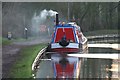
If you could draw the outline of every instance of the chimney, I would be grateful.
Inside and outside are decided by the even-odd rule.
[[[56,16],[56,27],[59,23],[59,18],[57,13]]]

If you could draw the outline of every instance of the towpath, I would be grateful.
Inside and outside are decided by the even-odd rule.
[[[10,78],[9,74],[11,69],[15,62],[16,61],[18,60],[20,54],[20,50],[25,47],[37,44],[44,43],[48,43],[49,40],[48,39],[40,38],[36,38],[38,39],[28,40],[24,41],[14,42],[11,44],[10,45],[2,46],[1,53],[2,51],[2,58],[1,56],[2,60],[2,63],[1,61],[2,65],[2,78]]]

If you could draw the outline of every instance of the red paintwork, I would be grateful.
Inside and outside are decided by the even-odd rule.
[[[78,48],[56,48],[51,50],[53,51],[62,53],[63,52],[79,52],[81,50]]]
[[[71,64],[67,63],[65,68],[63,68],[61,64],[55,64],[57,73],[57,78],[61,78],[59,77],[64,76],[70,78],[73,76],[74,70],[74,64]]]
[[[56,33],[55,43],[60,41],[63,36],[66,35],[66,39],[69,40],[73,40],[71,41],[75,42],[74,35],[73,28],[58,28],[58,29]]]

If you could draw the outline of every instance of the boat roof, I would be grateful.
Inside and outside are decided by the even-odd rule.
[[[67,27],[74,27],[74,26],[67,24],[65,24],[63,25],[60,24],[56,26],[56,28],[59,27],[57,28],[64,27],[66,28]]]
[[[76,27],[77,26],[76,22],[70,22],[66,24],[59,24],[56,26],[54,27]]]

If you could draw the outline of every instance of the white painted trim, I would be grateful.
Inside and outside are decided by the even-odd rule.
[[[77,43],[69,43],[69,45],[64,48],[78,48],[79,48],[79,44]],[[60,44],[59,46],[59,43],[52,43],[51,46],[51,48],[63,48]]]

